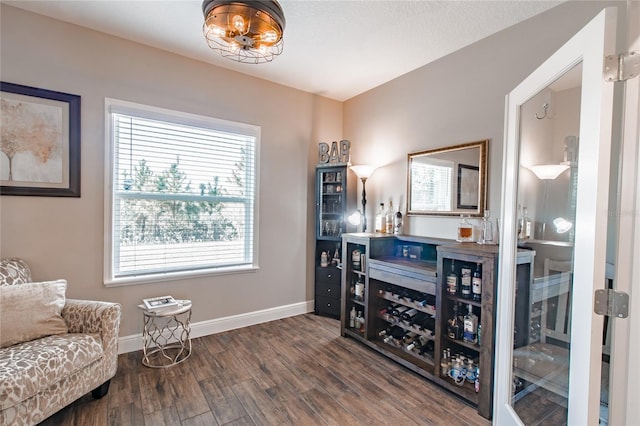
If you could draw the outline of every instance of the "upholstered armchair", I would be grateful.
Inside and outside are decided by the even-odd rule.
[[[0,261],[0,425],[32,425],[38,423],[89,392],[96,398],[100,398],[108,392],[109,384],[117,369],[117,349],[121,309],[119,304],[106,302],[66,299],[66,280],[32,283],[30,267],[21,259],[7,259]]]

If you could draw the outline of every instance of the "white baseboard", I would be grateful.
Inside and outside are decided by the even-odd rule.
[[[308,313],[314,311],[314,300],[271,308],[204,321],[195,323],[191,323],[191,339],[258,324],[302,314]],[[136,351],[142,349],[142,333],[126,336],[119,338],[119,342],[118,353],[121,354]]]

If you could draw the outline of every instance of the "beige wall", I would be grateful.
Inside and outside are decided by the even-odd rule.
[[[342,131],[342,103],[275,84],[10,7],[3,4],[1,8],[1,77],[3,81],[81,95],[82,197],[70,199],[5,196],[0,197],[1,232],[0,257],[24,257],[32,267],[35,279],[67,278],[69,297],[116,301],[123,305],[121,337],[141,332],[141,315],[135,306],[145,297],[166,294],[195,300],[192,320],[196,322],[313,300],[313,282],[306,266],[313,252],[309,230],[314,208],[312,180],[316,141],[340,139]],[[225,275],[178,281],[111,288],[103,287],[104,127],[104,97],[123,100],[261,126],[259,216],[259,272]]]
[[[344,137],[355,145],[353,156],[357,163],[371,163],[381,166],[367,182],[367,200],[373,208],[368,209],[368,216],[373,218],[375,206],[382,202],[386,204],[392,198],[394,205],[406,211],[406,167],[408,153],[485,139],[489,139],[488,207],[494,218],[499,216],[500,210],[505,95],[603,8],[616,2],[586,2],[570,1],[547,12],[487,38],[345,102],[344,109]],[[404,223],[406,233],[455,239],[458,218],[408,217]]]
[[[68,278],[70,297],[110,300],[123,303],[122,337],[141,332],[141,319],[136,307],[141,298],[165,293],[196,300],[193,321],[202,321],[310,300],[313,296],[314,174],[318,142],[345,139],[352,141],[352,163],[375,163],[382,166],[367,182],[369,224],[373,224],[375,205],[393,199],[395,205],[406,209],[406,155],[410,152],[490,138],[488,201],[494,217],[498,216],[500,205],[504,95],[602,8],[603,2],[571,2],[488,38],[350,100],[344,104],[246,76],[186,58],[1,5],[1,77],[4,81],[82,95],[82,197],[78,199],[59,199],[47,197],[0,197],[0,257],[21,256],[32,265],[36,279]],[[261,126],[259,272],[219,276],[174,282],[107,288],[102,285],[103,251],[104,97],[114,98]],[[406,219],[406,233],[453,238],[458,219],[414,217]]]

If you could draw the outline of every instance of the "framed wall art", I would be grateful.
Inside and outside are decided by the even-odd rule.
[[[479,201],[479,167],[461,164],[458,164],[458,177],[457,206],[458,209],[477,209]]]
[[[6,195],[73,197],[80,197],[80,96],[4,82],[0,82],[1,121],[0,132],[0,195]]]

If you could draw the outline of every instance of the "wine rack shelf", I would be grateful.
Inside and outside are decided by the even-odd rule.
[[[353,338],[428,379],[453,392],[477,407],[478,413],[489,420],[492,416],[494,351],[495,289],[497,278],[498,247],[468,243],[457,243],[451,240],[410,236],[393,236],[386,234],[359,233],[342,235],[341,332],[343,336]],[[527,291],[532,278],[534,250],[518,250],[518,291]],[[469,270],[475,272],[476,284],[481,284],[481,291],[474,289],[480,300],[461,296],[469,294]],[[350,317],[354,310],[362,315],[363,327],[350,327]],[[456,276],[455,291],[450,288],[452,282],[447,283],[447,275]],[[528,324],[529,318],[518,317],[515,326]]]

